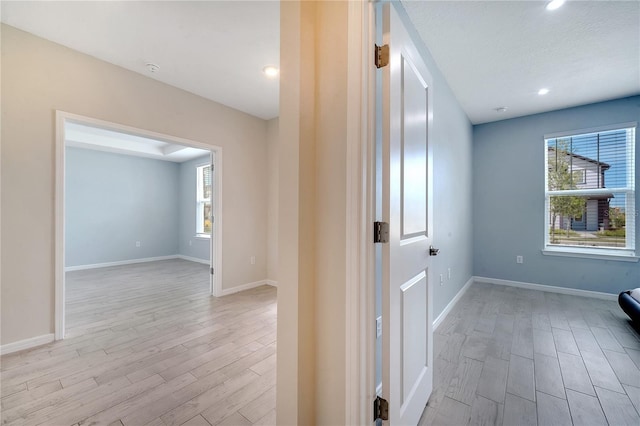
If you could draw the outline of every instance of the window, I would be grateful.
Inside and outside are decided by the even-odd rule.
[[[584,169],[579,169],[577,170],[573,170],[573,180],[574,184],[578,185],[581,184],[586,184],[586,170]]]
[[[210,235],[212,228],[212,172],[211,174],[212,169],[211,165],[204,165],[196,168],[197,177],[196,178],[197,183],[196,194],[196,234],[201,235]]]
[[[546,215],[545,250],[552,252],[564,252],[597,255],[635,256],[635,123],[604,130],[583,132],[567,135],[555,135],[545,137],[546,163],[545,205]]]

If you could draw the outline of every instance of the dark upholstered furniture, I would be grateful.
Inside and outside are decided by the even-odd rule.
[[[632,319],[635,323],[640,324],[640,302],[631,296],[631,291],[626,291],[619,294],[618,302],[623,311]]]

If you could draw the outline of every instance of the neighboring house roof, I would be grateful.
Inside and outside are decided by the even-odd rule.
[[[606,163],[592,159],[588,157],[582,156],[578,154],[564,151],[565,155],[580,159],[589,162],[593,163],[600,166],[603,171],[609,169],[610,165]],[[556,149],[552,147],[548,147],[549,152],[550,151],[556,151]]]

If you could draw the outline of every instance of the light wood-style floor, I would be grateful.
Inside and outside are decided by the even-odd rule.
[[[230,425],[275,424],[276,288],[266,286],[216,299],[209,295],[208,266],[180,260],[163,261],[67,273],[67,339],[20,353],[1,357],[1,416],[3,425],[169,425]]]
[[[207,266],[180,260],[167,261],[67,273],[67,339],[21,353],[1,357],[2,424],[29,425],[217,425],[275,424],[276,289],[267,286],[217,299],[208,296]],[[615,302],[478,283],[472,285],[434,334],[435,375],[433,393],[420,421],[420,425],[494,425],[513,426],[536,425],[640,425],[640,336]]]
[[[640,335],[630,324],[628,318],[615,302],[480,283],[474,283],[434,333],[434,391],[420,421],[420,425],[494,425],[515,426],[538,425],[640,425]]]

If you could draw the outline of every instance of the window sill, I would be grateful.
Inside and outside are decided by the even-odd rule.
[[[210,234],[196,234],[194,237],[194,238],[199,239],[204,239],[208,240],[212,237],[211,236]]]
[[[595,249],[584,249],[569,247],[548,247],[542,250],[542,255],[553,256],[568,257],[593,259],[628,262],[638,262],[640,257],[635,256],[635,253],[630,251],[617,250]]]

